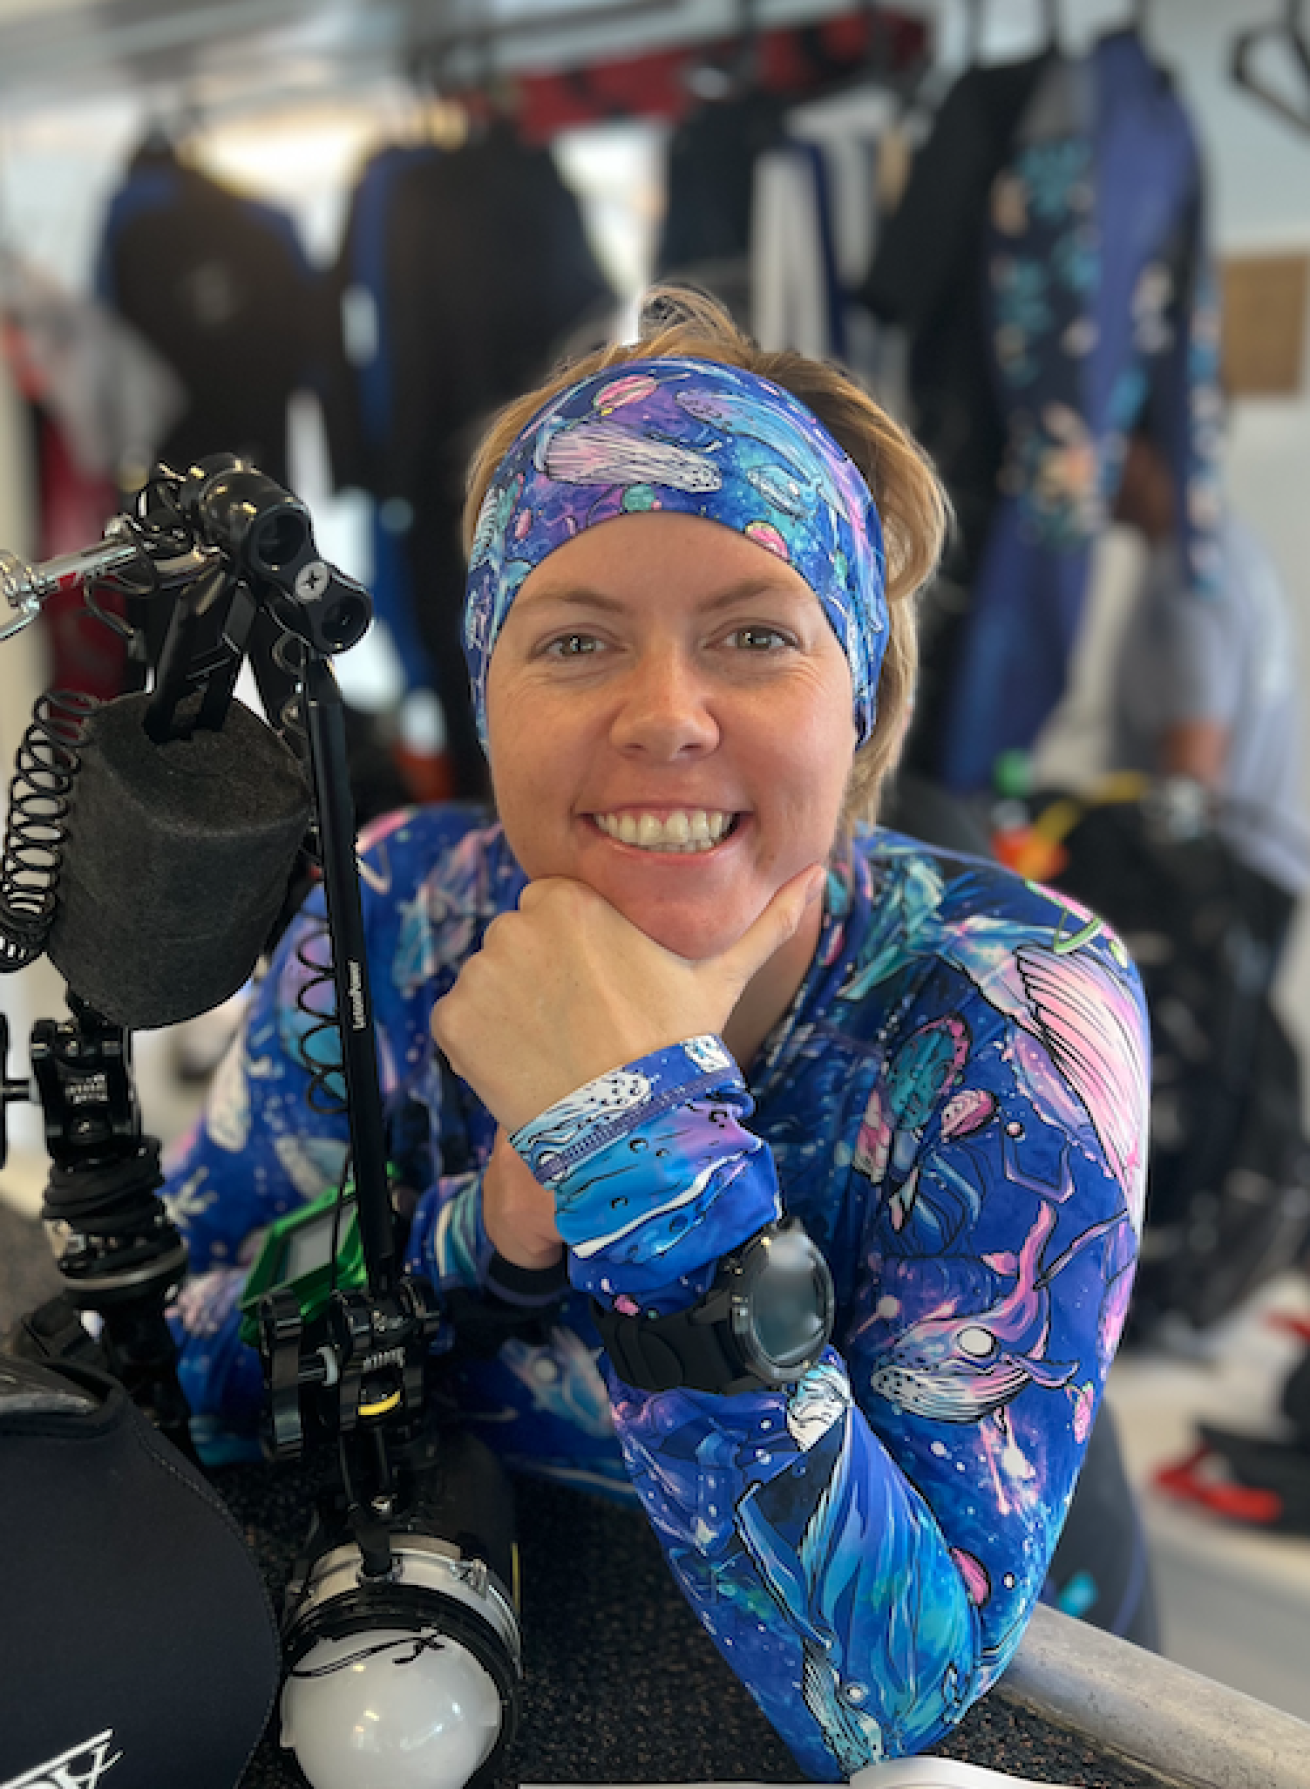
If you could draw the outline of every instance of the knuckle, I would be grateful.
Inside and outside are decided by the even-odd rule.
[[[483,952],[498,939],[504,938],[507,921],[512,917],[504,912],[493,917],[486,927],[483,934],[482,948]],[[480,953],[476,953],[469,959],[470,963],[477,962]]]

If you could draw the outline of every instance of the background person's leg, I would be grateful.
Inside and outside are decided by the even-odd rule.
[[[1125,1474],[1115,1422],[1109,1406],[1103,1403],[1096,1419],[1070,1510],[1052,1561],[1043,1598],[1065,1612],[1153,1651],[1160,1649],[1159,1628],[1145,1533],[1134,1493]]]

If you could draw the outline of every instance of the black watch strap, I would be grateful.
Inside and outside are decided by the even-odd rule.
[[[686,1310],[659,1316],[623,1315],[592,1299],[592,1314],[616,1375],[628,1384],[648,1392],[684,1389],[724,1393],[760,1388],[765,1382],[747,1368],[732,1337],[726,1308],[720,1320],[707,1320],[704,1300]]]

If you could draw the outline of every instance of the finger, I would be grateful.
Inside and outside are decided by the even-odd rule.
[[[447,996],[437,1001],[431,1010],[429,1022],[430,1033],[434,1042],[449,1061],[450,1059],[448,1023],[448,1013],[446,1006]]]
[[[561,906],[563,911],[597,912],[602,909],[610,909],[610,903],[587,884],[575,878],[554,876],[536,879],[526,884],[519,898],[519,910],[525,913],[549,904]]]
[[[744,988],[755,974],[796,932],[807,910],[821,896],[827,873],[821,864],[813,864],[791,879],[778,890],[750,928],[714,962],[716,969]]]
[[[564,877],[550,876],[529,881],[521,892],[518,905],[521,911],[527,912],[551,900],[558,900],[565,891],[584,886]]]

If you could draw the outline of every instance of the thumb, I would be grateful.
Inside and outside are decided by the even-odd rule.
[[[821,895],[827,878],[824,866],[816,863],[799,873],[779,888],[759,916],[742,936],[717,959],[717,971],[743,989],[756,973],[797,931],[806,912]]]

